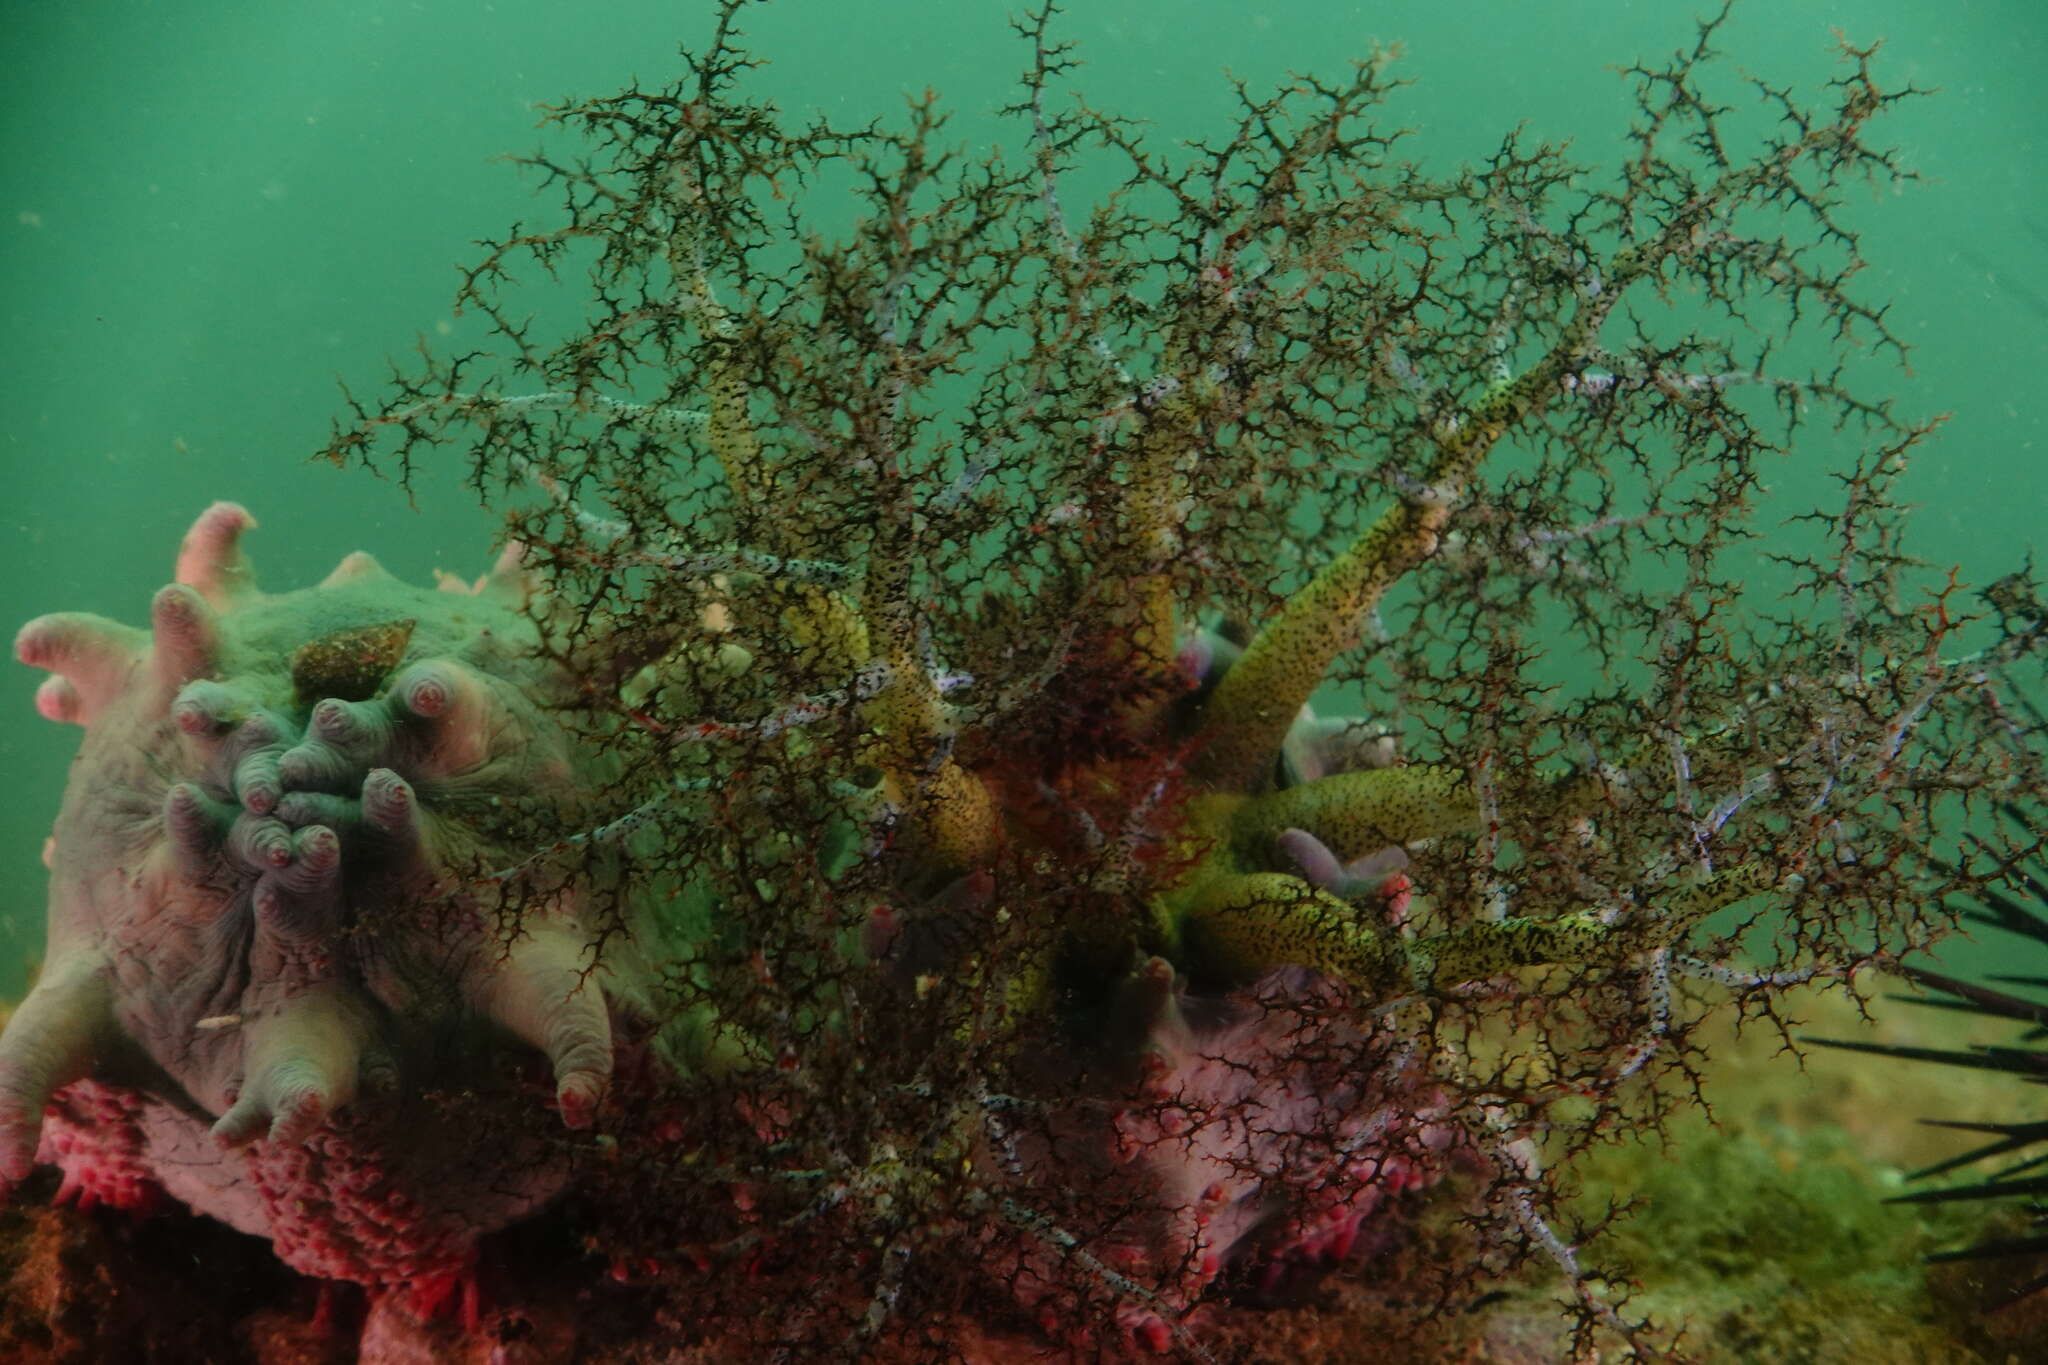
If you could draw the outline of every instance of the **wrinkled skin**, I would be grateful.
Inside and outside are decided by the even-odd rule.
[[[195,522],[145,633],[93,616],[60,613],[28,623],[16,641],[21,661],[52,671],[37,696],[44,717],[83,725],[86,735],[45,858],[51,872],[46,968],[0,1036],[0,1179],[18,1183],[39,1160],[63,1167],[66,1197],[135,1207],[162,1191],[239,1229],[271,1239],[282,1259],[306,1274],[435,1297],[466,1271],[477,1237],[544,1204],[568,1178],[546,1103],[571,1127],[588,1126],[614,1063],[611,1015],[576,903],[564,897],[522,915],[511,934],[457,885],[517,860],[499,833],[518,821],[557,829],[591,778],[545,705],[564,695],[565,679],[534,655],[535,628],[522,611],[533,589],[512,551],[473,589],[447,579],[439,592],[399,584],[365,555],[352,555],[319,587],[275,596],[258,592],[237,544],[253,519],[238,505],[219,503]],[[490,1124],[492,1160],[476,1159],[476,1123]]]

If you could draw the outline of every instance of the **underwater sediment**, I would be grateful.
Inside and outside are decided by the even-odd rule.
[[[1546,1276],[1559,1305],[1468,1351],[1670,1358],[1684,1323],[1633,1295],[1606,1209],[1565,1197],[1622,1143],[1679,1138],[1713,1080],[1716,1015],[1786,1033],[1793,990],[1865,991],[2039,847],[1985,813],[2043,792],[2039,733],[2021,718],[2040,650],[2037,597],[1978,642],[1963,589],[1911,562],[1894,488],[1925,429],[1848,385],[1848,355],[1902,349],[1853,280],[1862,264],[1841,196],[1904,174],[1871,127],[1900,98],[1860,47],[1810,104],[1758,82],[1777,123],[1745,145],[1724,129],[1710,24],[1665,66],[1637,67],[1630,155],[1609,171],[1513,136],[1487,164],[1435,174],[1402,159],[1387,56],[1242,102],[1213,143],[1171,150],[1054,89],[1074,64],[1049,5],[1023,19],[1017,156],[952,147],[930,97],[894,125],[799,122],[751,96],[734,0],[677,82],[553,109],[586,148],[529,162],[560,203],[554,225],[514,231],[465,271],[462,306],[492,323],[490,350],[423,358],[337,423],[328,458],[398,476],[453,459],[507,519],[508,548],[482,581],[410,587],[354,555],[320,586],[266,592],[243,553],[251,515],[231,502],[201,512],[143,631],[79,614],[38,618],[17,639],[45,716],[86,730],[52,843],[48,961],[0,1037],[0,1177],[125,1210],[169,1201],[255,1237],[322,1292],[295,1306],[287,1280],[205,1320],[253,1359],[752,1359],[1259,1358],[1255,1318],[1341,1264],[1419,1344],[1516,1277]],[[110,1264],[146,1243],[34,1215],[17,1272],[61,1357],[65,1256]],[[1851,435],[1833,505],[1766,517],[1765,472],[1819,432]],[[528,267],[588,280],[582,317],[529,321],[514,280]],[[1115,164],[1122,187],[1085,210],[1062,192],[1088,157]],[[1760,554],[1783,581],[1748,591]]]

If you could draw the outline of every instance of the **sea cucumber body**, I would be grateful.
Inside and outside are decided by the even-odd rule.
[[[515,861],[535,830],[559,829],[594,778],[550,708],[569,683],[536,649],[528,580],[514,552],[475,586],[410,587],[354,554],[317,587],[272,596],[257,591],[237,545],[250,516],[226,502],[203,513],[184,543],[175,583],[156,595],[149,633],[78,613],[38,618],[20,632],[18,656],[52,672],[37,697],[43,715],[86,727],[51,842],[47,966],[0,1038],[0,1176],[19,1181],[36,1160],[62,1167],[67,1198],[138,1207],[162,1190],[198,1211],[269,1240],[302,1273],[381,1287],[431,1284],[465,1268],[478,1236],[533,1212],[565,1184],[569,1167],[547,1130],[587,1123],[610,1074],[613,1042],[603,974],[584,974],[587,933],[573,892],[506,914],[477,895],[478,872]]]

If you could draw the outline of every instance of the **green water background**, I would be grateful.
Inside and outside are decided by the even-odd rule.
[[[303,586],[359,547],[415,581],[439,567],[470,575],[488,564],[495,526],[442,470],[422,480],[415,507],[393,486],[308,461],[340,407],[337,378],[368,392],[416,336],[462,335],[449,301],[471,242],[536,213],[528,182],[493,157],[534,147],[539,103],[670,77],[677,43],[702,40],[707,3],[393,0],[0,3],[0,536],[0,619],[85,609],[141,625],[190,518],[216,497],[244,501],[263,525],[249,544],[267,586]],[[1915,348],[1912,373],[1891,383],[1909,413],[1954,415],[1911,472],[1918,553],[1981,584],[2019,565],[2048,516],[2042,374],[2048,360],[2047,3],[2038,0],[1751,0],[1722,33],[1735,66],[1810,90],[1834,73],[1834,33],[1887,40],[1882,79],[1941,89],[1882,128],[1924,179],[1902,196],[1860,195],[1852,211],[1874,264],[1865,293],[1894,301],[1893,326]],[[1692,39],[1694,5],[1673,0],[1436,1],[1073,0],[1059,28],[1088,64],[1069,79],[1099,107],[1149,119],[1162,142],[1216,132],[1230,110],[1225,68],[1259,87],[1399,42],[1413,87],[1389,114],[1417,132],[1406,153],[1441,169],[1488,154],[1510,126],[1573,141],[1580,160],[1612,162],[1631,109],[1614,65],[1659,60]],[[755,88],[846,123],[899,111],[906,93],[934,87],[958,113],[950,134],[963,144],[1020,146],[1020,127],[995,118],[1027,56],[1008,30],[1009,0],[778,0],[747,13],[756,51],[774,60]],[[0,993],[14,993],[41,944],[45,880],[38,857],[79,733],[35,717],[33,670],[0,666]],[[1786,477],[1786,514],[1830,453],[1819,440]],[[1953,960],[1990,962],[2001,944]]]

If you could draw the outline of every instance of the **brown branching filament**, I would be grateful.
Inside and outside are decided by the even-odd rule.
[[[1802,983],[1857,984],[1950,927],[1942,898],[2014,863],[2012,851],[1949,861],[1988,804],[2040,785],[2039,747],[2014,742],[2011,671],[2039,648],[2023,584],[1995,599],[2007,627],[1981,652],[1961,581],[1929,580],[1904,548],[1895,486],[1922,428],[1848,386],[1850,353],[1904,350],[1866,295],[1846,193],[1908,177],[1872,124],[1913,91],[1883,85],[1873,49],[1852,48],[1817,106],[1759,81],[1776,129],[1737,146],[1708,22],[1670,63],[1628,68],[1637,110],[1627,159],[1604,170],[1512,135],[1484,165],[1435,172],[1404,162],[1390,54],[1265,95],[1240,87],[1235,126],[1176,152],[1056,89],[1077,67],[1048,2],[1027,15],[1017,153],[957,148],[929,95],[892,124],[798,123],[746,94],[741,0],[722,0],[711,42],[676,85],[551,108],[585,155],[528,161],[560,203],[555,228],[517,228],[465,275],[461,301],[493,325],[491,352],[424,360],[338,428],[328,454],[409,475],[457,445],[548,583],[547,647],[596,678],[574,725],[617,765],[611,807],[486,877],[514,907],[581,880],[613,887],[622,944],[659,968],[638,1007],[670,1071],[612,1098],[614,1254],[648,1266],[671,1312],[797,1358],[943,1337],[959,1316],[1044,1321],[1113,1355],[1131,1341],[1202,1355],[1201,1317],[1231,1268],[1312,1260],[1452,1167],[1500,1260],[1547,1255],[1571,1281],[1580,1334],[1660,1350],[1557,1204],[1557,1173],[1590,1144],[1648,1131],[1697,1092],[1702,1009],[1778,1020],[1776,997]],[[588,278],[589,316],[547,341],[507,295],[525,265]],[[1860,442],[1830,507],[1785,509],[1765,489],[1777,462]],[[1085,208],[1064,191],[1091,157],[1118,167],[1121,187]],[[738,1291],[688,1270],[685,1250],[757,1277]],[[1439,1296],[1487,1269],[1445,1266]]]

